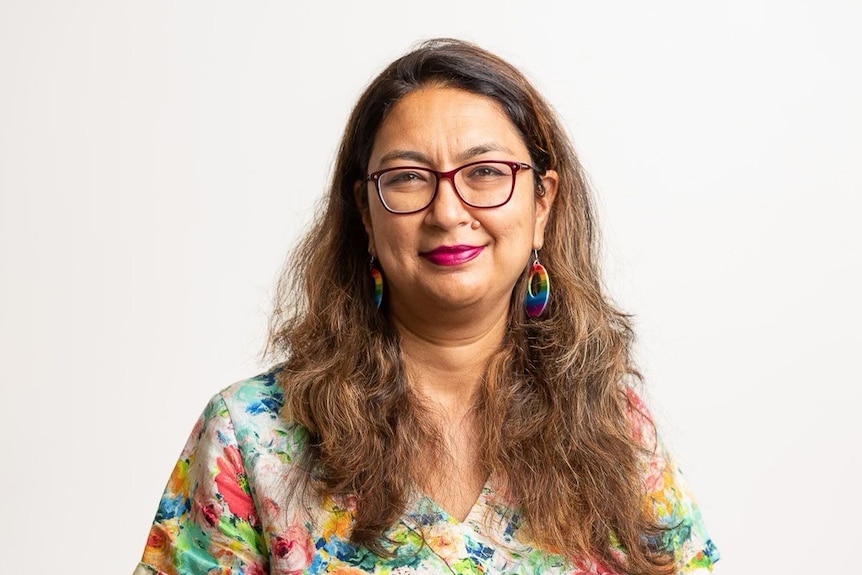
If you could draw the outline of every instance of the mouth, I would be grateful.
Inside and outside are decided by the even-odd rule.
[[[426,252],[420,252],[420,256],[436,265],[445,266],[456,266],[467,262],[475,258],[484,250],[484,246],[458,245],[452,246],[442,246]]]

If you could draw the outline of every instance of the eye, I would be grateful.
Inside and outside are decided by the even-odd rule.
[[[477,182],[495,181],[501,178],[506,178],[511,175],[505,170],[504,166],[496,164],[481,164],[469,167],[466,171],[465,179],[471,182]]]
[[[383,186],[399,188],[407,188],[415,186],[422,186],[426,184],[432,176],[424,170],[411,168],[397,169],[387,172],[381,176],[380,181]]]
[[[483,165],[475,166],[470,172],[470,176],[485,177],[490,177],[504,175],[501,169],[495,165],[486,164],[488,165]]]
[[[426,179],[423,175],[418,172],[414,171],[402,170],[404,171],[397,171],[387,174],[391,177],[387,180],[391,183],[402,182],[406,182],[418,180],[424,180]]]

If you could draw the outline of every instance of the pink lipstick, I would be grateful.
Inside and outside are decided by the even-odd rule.
[[[452,246],[441,246],[427,252],[421,252],[420,255],[432,263],[441,266],[456,266],[467,262],[478,256],[484,248],[484,246],[456,245]]]

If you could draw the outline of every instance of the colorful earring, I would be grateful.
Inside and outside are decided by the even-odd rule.
[[[383,294],[383,280],[381,271],[376,267],[374,265],[375,258],[372,254],[369,266],[370,268],[370,274],[372,278],[374,286],[374,302],[377,309],[381,306]]]
[[[527,281],[527,292],[524,299],[524,305],[527,315],[531,317],[537,317],[541,315],[545,309],[548,301],[550,288],[548,272],[543,265],[539,263],[538,258],[537,251],[534,249],[534,260]],[[534,285],[536,289],[534,292]]]

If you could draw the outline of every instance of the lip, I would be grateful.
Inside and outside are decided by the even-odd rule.
[[[420,252],[420,256],[436,265],[445,266],[456,266],[467,262],[475,258],[484,250],[484,246],[460,245],[454,245],[452,246],[441,246],[426,252]]]

